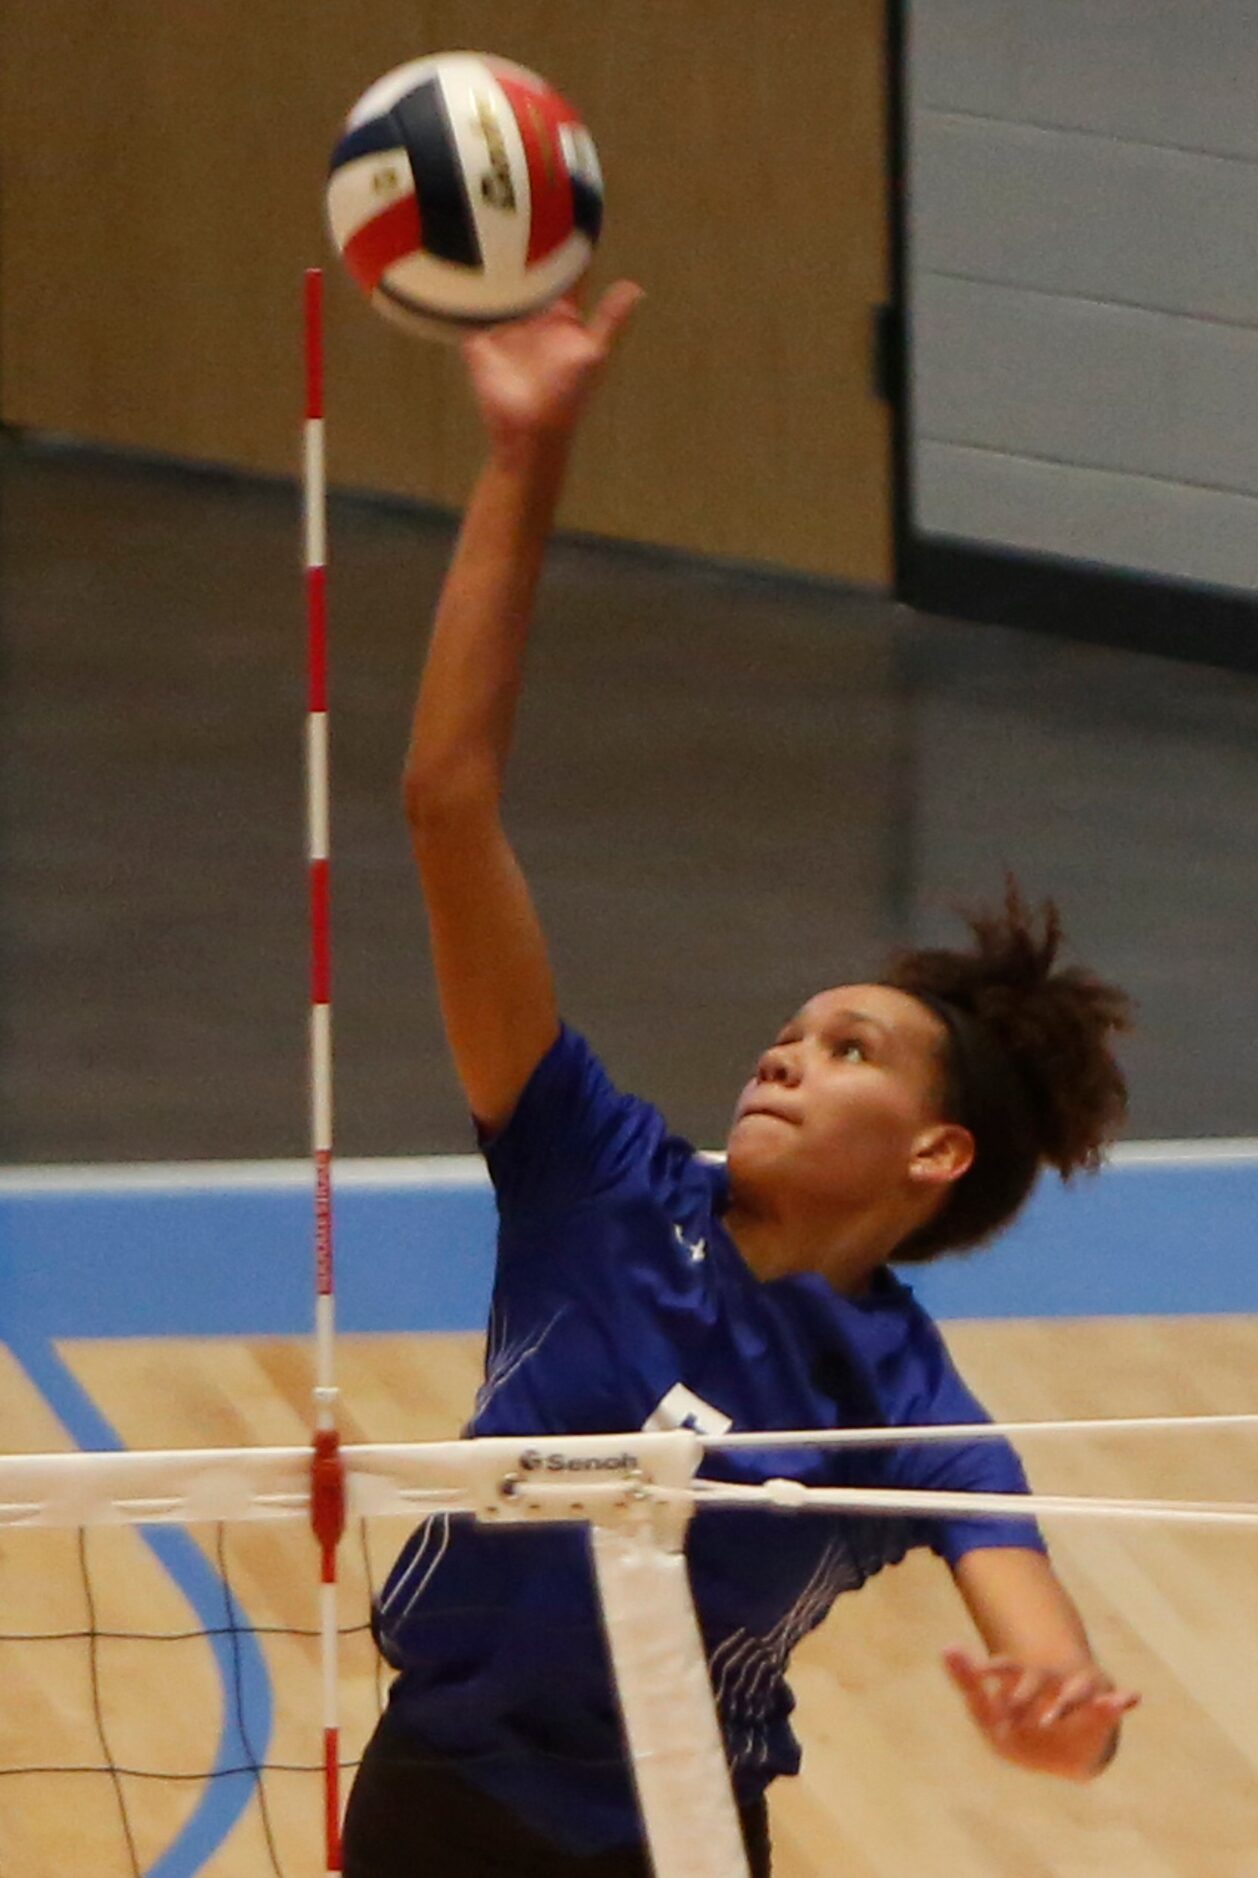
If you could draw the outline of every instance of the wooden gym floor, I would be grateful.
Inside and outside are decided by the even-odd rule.
[[[805,1769],[773,1790],[776,1873],[792,1878],[1242,1878],[1258,1875],[1258,1707],[1253,1698],[1253,1641],[1258,1613],[1258,1541],[1254,1534],[1070,1525],[1051,1535],[1058,1563],[1113,1674],[1144,1692],[1119,1761],[1100,1782],[1082,1789],[1023,1775],[996,1762],[978,1741],[938,1666],[938,1650],[968,1630],[945,1568],[918,1554],[839,1605],[794,1661]],[[997,1414],[1013,1418],[1250,1411],[1257,1318],[954,1324],[950,1338],[964,1371]],[[130,1446],[302,1441],[311,1380],[306,1349],[291,1340],[117,1340],[75,1342],[60,1353]],[[117,1643],[102,1646],[99,1672],[108,1740],[118,1764],[175,1771],[213,1764],[225,1695],[205,1640]],[[478,1378],[479,1340],[470,1336],[345,1338],[341,1367],[350,1439],[433,1439],[456,1431]],[[1036,1485],[1048,1490],[1221,1498],[1253,1496],[1253,1431],[1232,1437],[1082,1438],[1023,1444]],[[43,1878],[89,1869],[100,1878],[128,1873],[115,1793],[102,1775],[9,1777],[0,1809],[0,1872]],[[84,1644],[0,1644],[0,1765],[99,1764]],[[6,1632],[65,1628],[83,1618],[82,1578],[72,1537],[13,1531],[0,1547],[0,1602]],[[253,1623],[313,1626],[314,1553],[304,1531],[236,1528],[226,1545],[232,1586]],[[133,1531],[95,1532],[89,1558],[100,1628],[197,1629],[174,1581]],[[276,1707],[269,1760],[309,1764],[318,1758],[318,1668],[310,1639],[263,1639]],[[294,1878],[319,1870],[319,1788],[315,1774],[268,1774],[265,1791],[281,1872]],[[143,1871],[188,1821],[202,1788],[134,1778],[123,1783]],[[15,1365],[0,1367],[0,1403],[12,1448],[60,1448],[66,1437]],[[272,1870],[255,1800],[201,1866],[207,1878],[255,1878]],[[360,1637],[346,1643],[346,1752],[355,1753],[376,1709],[377,1690],[369,1646]],[[357,1538],[345,1544],[344,1623],[362,1624],[365,1604]],[[370,1535],[372,1569],[385,1568],[401,1534],[381,1529]]]

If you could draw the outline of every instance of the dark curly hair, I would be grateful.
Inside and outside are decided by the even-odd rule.
[[[1033,910],[1010,876],[1001,910],[965,914],[974,942],[971,950],[908,950],[895,956],[881,982],[919,998],[942,1020],[949,1037],[942,1056],[940,1101],[943,1117],[969,1128],[976,1144],[973,1165],[950,1189],[940,1210],[896,1249],[895,1262],[922,1262],[982,1243],[1011,1220],[1029,1197],[1042,1166],[1051,1164],[1066,1181],[1077,1169],[1095,1170],[1126,1115],[1125,1079],[1109,1048],[1110,1034],[1129,1029],[1133,1007],[1126,994],[1082,967],[1056,965],[1063,938],[1060,915],[1052,900]]]

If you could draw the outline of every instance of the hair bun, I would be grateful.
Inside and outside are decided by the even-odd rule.
[[[1132,1005],[1126,994],[1083,967],[1058,965],[1063,939],[1060,914],[1051,899],[1033,910],[1010,875],[1000,909],[965,914],[974,942],[970,951],[927,949],[897,954],[883,982],[920,998],[933,1008],[949,1033],[940,1108],[946,1117],[969,1127],[975,1142],[974,1162],[952,1187],[941,1209],[897,1249],[896,1260],[921,1261],[981,1243],[1005,1226],[1025,1203],[1044,1164],[1053,1165],[1065,1180],[1079,1168],[1095,1169],[1126,1116],[1127,1094],[1124,1076],[1109,1047],[1112,1033],[1130,1028]]]

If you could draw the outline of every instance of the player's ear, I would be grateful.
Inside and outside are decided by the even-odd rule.
[[[945,1188],[959,1180],[974,1163],[975,1141],[969,1130],[954,1122],[935,1122],[920,1131],[914,1142],[908,1169],[909,1178],[916,1186]]]

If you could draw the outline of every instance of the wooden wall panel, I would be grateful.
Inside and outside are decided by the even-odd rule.
[[[146,0],[42,0],[38,7],[6,9],[0,27],[0,407],[6,422],[191,458],[286,473],[295,459],[299,274],[305,263],[328,258],[322,228],[323,166],[340,117],[367,83],[400,60],[440,46],[485,45],[545,71],[580,104],[597,134],[609,186],[609,218],[597,278],[632,273],[650,294],[636,331],[589,424],[565,521],[573,527],[872,582],[885,580],[889,556],[887,421],[869,390],[868,311],[885,293],[882,0],[686,0],[685,5],[603,0],[597,10],[553,0],[519,0],[507,16],[492,0],[371,0],[351,9],[223,0],[163,9]],[[478,450],[454,356],[409,341],[366,312],[344,280],[330,279],[330,441],[335,481],[458,504]]]

